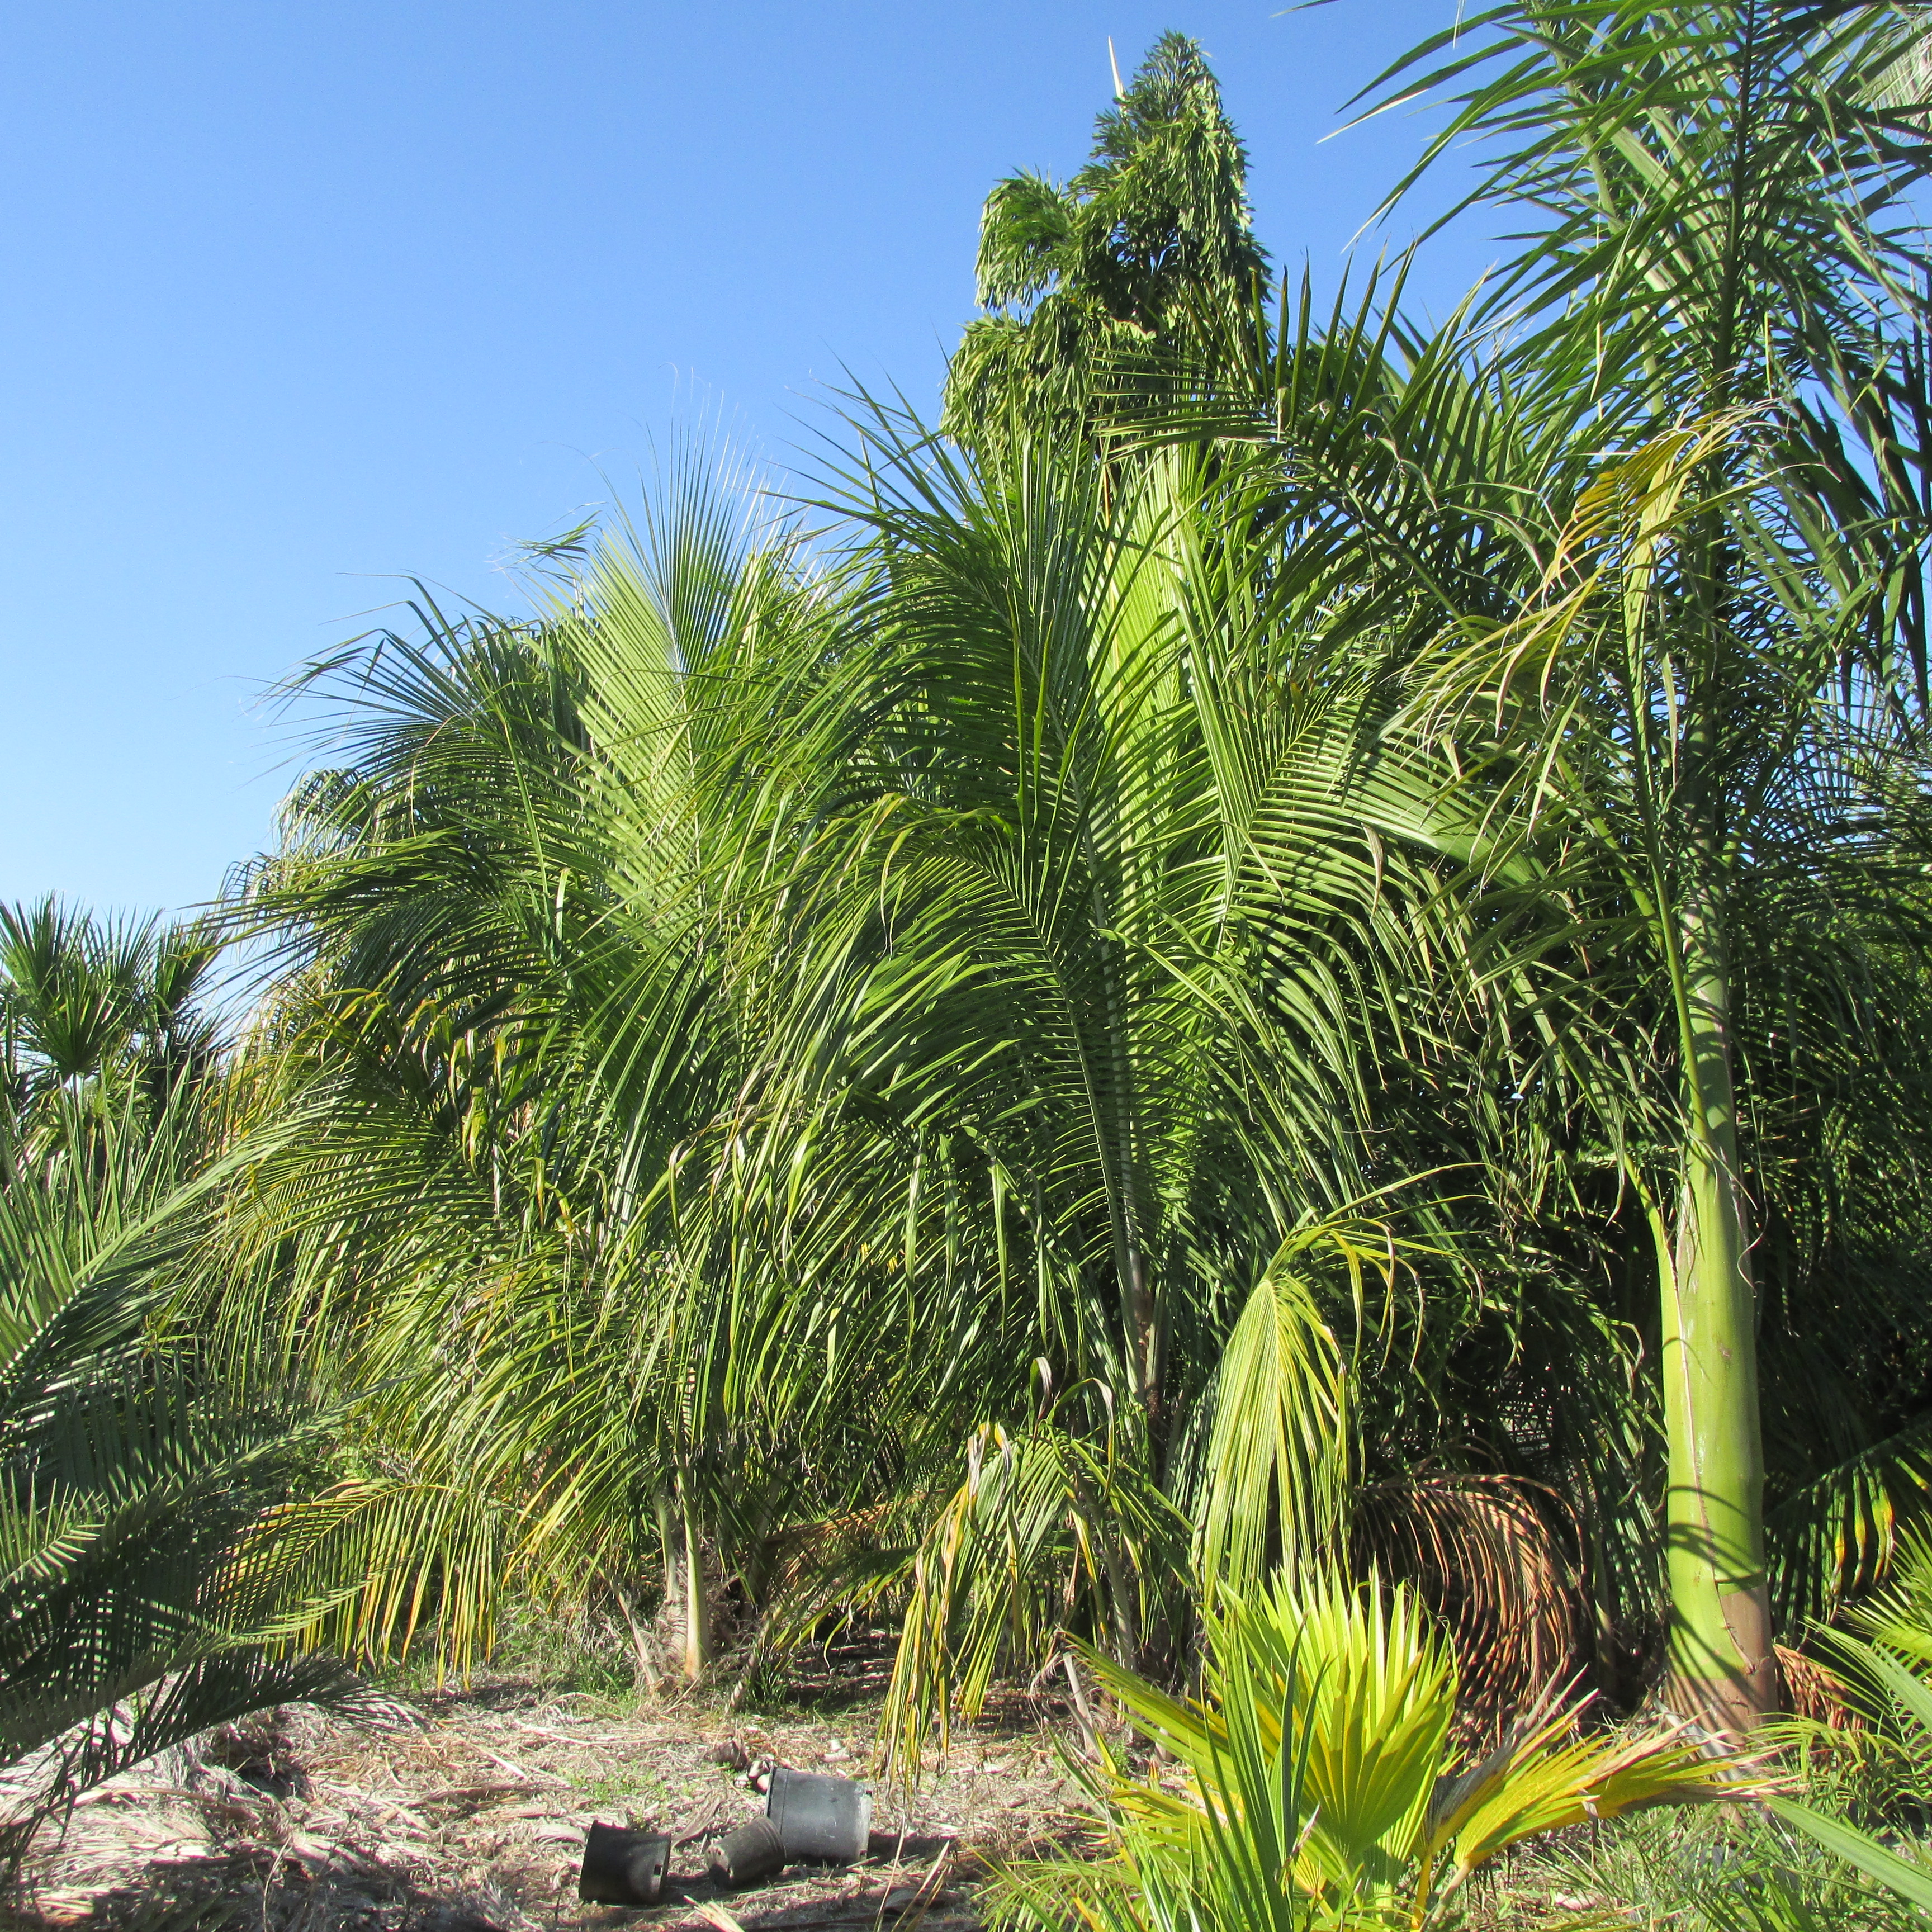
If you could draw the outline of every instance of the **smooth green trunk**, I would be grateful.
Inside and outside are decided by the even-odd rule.
[[[687,1680],[694,1682],[700,1678],[712,1660],[709,1624],[710,1613],[700,1534],[692,1505],[687,1498],[682,1511],[684,1582],[686,1587],[684,1673]]]
[[[1736,1111],[1728,1034],[1729,977],[1714,915],[1702,908],[1685,922],[1683,1034],[1690,1116],[1674,1239],[1660,1255],[1662,1361],[1667,1439],[1666,1560],[1670,1603],[1670,1656],[1672,1703],[1715,1729],[1741,1736],[1779,1702],[1764,1560],[1762,1450],[1748,1212],[1738,1167]]]
[[[664,1606],[668,1606],[681,1592],[679,1562],[679,1546],[672,1498],[668,1490],[660,1486],[652,1496],[655,1519],[659,1540],[664,1578],[663,1596]]]

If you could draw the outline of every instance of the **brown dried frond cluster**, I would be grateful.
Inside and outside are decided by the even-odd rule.
[[[1849,1698],[1844,1682],[1816,1659],[1797,1649],[1780,1645],[1775,1649],[1788,1708],[1791,1715],[1837,1732],[1866,1729],[1868,1722]]]
[[[1353,1529],[1356,1559],[1364,1568],[1372,1563],[1386,1579],[1412,1583],[1427,1607],[1444,1622],[1454,1646],[1460,1681],[1460,1714],[1472,1742],[1496,1737],[1556,1680],[1574,1675],[1580,1666],[1578,1576],[1570,1553],[1570,1526],[1561,1501],[1541,1485],[1505,1474],[1442,1473],[1366,1488],[1360,1496]]]

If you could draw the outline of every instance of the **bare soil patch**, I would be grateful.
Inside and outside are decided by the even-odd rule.
[[[1051,1700],[1012,1696],[952,1738],[950,1753],[909,1792],[875,1779],[871,1855],[850,1868],[794,1866],[760,1887],[722,1894],[704,1876],[710,1840],[762,1812],[764,1800],[738,1766],[766,1758],[800,1770],[867,1777],[885,1679],[882,1652],[859,1643],[825,1654],[775,1709],[730,1709],[722,1693],[644,1702],[564,1690],[512,1673],[386,1704],[376,1716],[352,1720],[292,1707],[218,1733],[88,1795],[64,1833],[44,1832],[8,1915],[20,1932],[92,1924],[134,1932],[558,1932],[566,1928],[632,1925],[714,1931],[698,1906],[715,1901],[748,1928],[814,1928],[962,1932],[976,1924],[971,1897],[990,1860],[1043,1849],[1075,1830],[1058,1742],[1070,1736],[1066,1707]],[[664,1903],[637,1911],[580,1904],[575,1882],[587,1828],[596,1820],[669,1832],[676,1844]]]

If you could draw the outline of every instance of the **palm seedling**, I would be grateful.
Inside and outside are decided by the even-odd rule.
[[[1246,1600],[1229,1599],[1209,1617],[1202,1696],[1179,1700],[1097,1654],[1089,1665],[1171,1763],[1156,1759],[1138,1776],[1108,1754],[1076,1774],[1101,1822],[1107,1848],[1098,1860],[1054,1859],[1008,1869],[994,1892],[994,1912],[1006,1924],[1045,1928],[1077,1918],[1109,1932],[1268,1927],[1280,1932],[1346,1927],[1424,1927],[1458,1922],[1462,1888],[1491,1860],[1537,1836],[1652,1804],[1750,1796],[1748,1780],[1725,1778],[1681,1738],[1580,1733],[1577,1710],[1552,1696],[1525,1712],[1496,1748],[1468,1759],[1451,1745],[1458,1673],[1444,1637],[1409,1591],[1350,1583],[1318,1569],[1298,1580],[1280,1576]]]

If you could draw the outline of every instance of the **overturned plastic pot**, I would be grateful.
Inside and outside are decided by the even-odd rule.
[[[772,1773],[766,1813],[781,1839],[786,1860],[811,1859],[851,1863],[865,1857],[869,1848],[872,1794],[867,1787],[852,1780],[832,1775],[805,1774],[779,1768]]]
[[[779,1832],[766,1816],[752,1820],[718,1839],[712,1846],[709,1862],[710,1874],[714,1883],[738,1889],[778,1871],[789,1861]]]
[[[595,1822],[590,1827],[579,1875],[578,1895],[583,1902],[626,1905],[653,1904],[658,1900],[671,1850],[669,1837]]]

